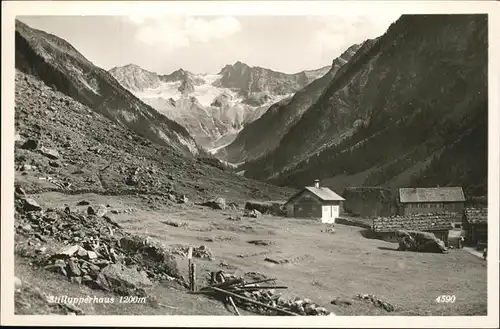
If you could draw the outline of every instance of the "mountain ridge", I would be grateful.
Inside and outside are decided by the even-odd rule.
[[[324,72],[327,67],[301,73],[300,82],[297,75],[289,75],[262,68],[255,69],[239,61],[232,65],[225,65],[218,74],[195,74],[181,68],[164,75],[142,69],[136,65],[113,68],[110,72],[123,87],[127,88],[139,98],[162,114],[184,126],[197,142],[208,150],[217,149],[223,144],[230,142],[243,127],[258,118],[273,104],[289,96]],[[257,88],[253,82],[249,84],[249,79],[256,82]]]
[[[97,112],[132,130],[137,134],[147,138],[152,141],[174,149],[186,155],[194,155],[203,152],[185,129],[177,123],[168,119],[137,98],[119,83],[106,71],[94,65],[80,53],[68,42],[52,34],[32,28],[16,19],[15,28],[15,67],[21,71],[39,77],[47,84],[93,109]]]
[[[338,189],[350,184],[395,187],[456,184],[462,185],[470,193],[481,195],[486,194],[487,161],[487,123],[487,57],[487,18],[483,15],[420,15],[412,16],[405,15],[392,24],[384,35],[378,38],[371,48],[340,69],[322,95],[281,140],[279,146],[270,154],[242,166],[246,176],[288,186],[300,186],[317,176]],[[482,136],[482,147],[474,151],[476,164],[464,150],[467,143],[478,145],[478,136]],[[452,162],[449,154],[457,145],[463,145]],[[425,28],[414,30],[412,26],[425,23]]]

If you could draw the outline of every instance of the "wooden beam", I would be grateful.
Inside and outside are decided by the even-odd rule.
[[[222,287],[229,286],[241,283],[243,282],[243,279],[233,279],[227,281],[211,285],[200,288],[200,290],[203,290],[214,287]]]
[[[246,301],[250,303],[254,304],[280,312],[289,315],[295,316],[299,316],[300,315],[293,312],[282,309],[256,301],[252,299],[242,296],[239,295],[216,287],[210,287],[210,289],[214,290],[221,293]]]

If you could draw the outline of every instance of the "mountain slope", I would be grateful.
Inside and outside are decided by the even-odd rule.
[[[157,143],[169,146],[186,155],[199,153],[198,146],[186,130],[176,122],[170,120],[142,102],[123,87],[106,71],[95,66],[67,42],[53,35],[32,28],[21,22],[16,20],[16,29],[15,36],[16,50],[15,54],[16,68],[23,72],[39,77],[47,84],[86,105],[99,113],[132,130],[137,134]]]
[[[169,147],[153,143],[116,124],[111,120],[69,97],[51,88],[37,78],[16,70],[15,129],[18,136],[15,147],[16,183],[30,193],[55,190],[69,194],[92,193],[118,195],[131,194],[146,194],[163,196],[162,203],[170,203],[173,195],[180,199],[185,196],[192,201],[201,201],[216,197],[224,197],[241,203],[248,199],[283,199],[293,191],[244,178],[184,156]],[[43,149],[51,149],[50,155]]]
[[[487,17],[483,15],[403,15],[371,48],[351,61],[340,70],[320,98],[285,135],[277,149],[267,156],[245,166],[247,177],[269,180],[284,185],[299,186],[317,177],[328,179],[331,185],[341,189],[338,178],[357,177],[358,184],[395,186],[393,179],[399,176],[398,186],[458,184],[464,186],[469,193],[486,194],[485,178],[487,174],[487,128]],[[475,164],[466,150],[474,145],[483,145],[474,149]],[[455,168],[452,175],[446,168]],[[482,183],[474,180],[483,176]]]
[[[284,100],[272,105],[259,119],[245,126],[245,127],[231,144],[216,153],[218,157],[233,163],[239,163],[243,161],[253,160],[258,158],[277,147],[282,137],[288,132],[289,128],[295,124],[306,110],[319,98],[321,94],[342,66],[349,61],[354,54],[358,51],[361,45],[353,45],[340,56],[334,60],[331,67],[323,76],[312,82],[297,92],[290,98]]]
[[[153,73],[131,64],[123,67],[115,67],[109,71],[122,85],[147,104],[151,106],[161,113],[185,127],[198,143],[208,149],[218,148],[232,141],[238,132],[247,124],[257,119],[274,103],[288,97],[307,84],[328,71],[329,67],[292,74],[287,74],[257,67],[251,67],[238,61],[233,65],[227,65],[217,74],[195,74],[182,69],[177,70],[167,75]]]

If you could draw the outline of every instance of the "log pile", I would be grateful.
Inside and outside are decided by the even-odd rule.
[[[226,275],[221,271],[211,273],[210,285],[203,287],[194,293],[201,293],[211,295],[223,300],[231,305],[237,315],[240,315],[238,307],[254,313],[264,315],[289,316],[312,315],[335,315],[322,307],[317,305],[308,299],[296,298],[292,300],[283,299],[276,290],[288,288],[285,286],[280,286],[273,284],[269,284],[269,282],[276,282],[275,278],[264,279],[247,282],[246,280],[240,277]]]

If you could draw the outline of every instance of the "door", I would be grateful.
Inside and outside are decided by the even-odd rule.
[[[331,206],[332,212],[332,216],[333,220],[334,220],[339,217],[339,208],[341,208],[337,205],[333,205],[335,206]]]
[[[338,206],[324,205],[322,207],[322,222],[325,223],[335,223],[335,218],[338,217]]]

